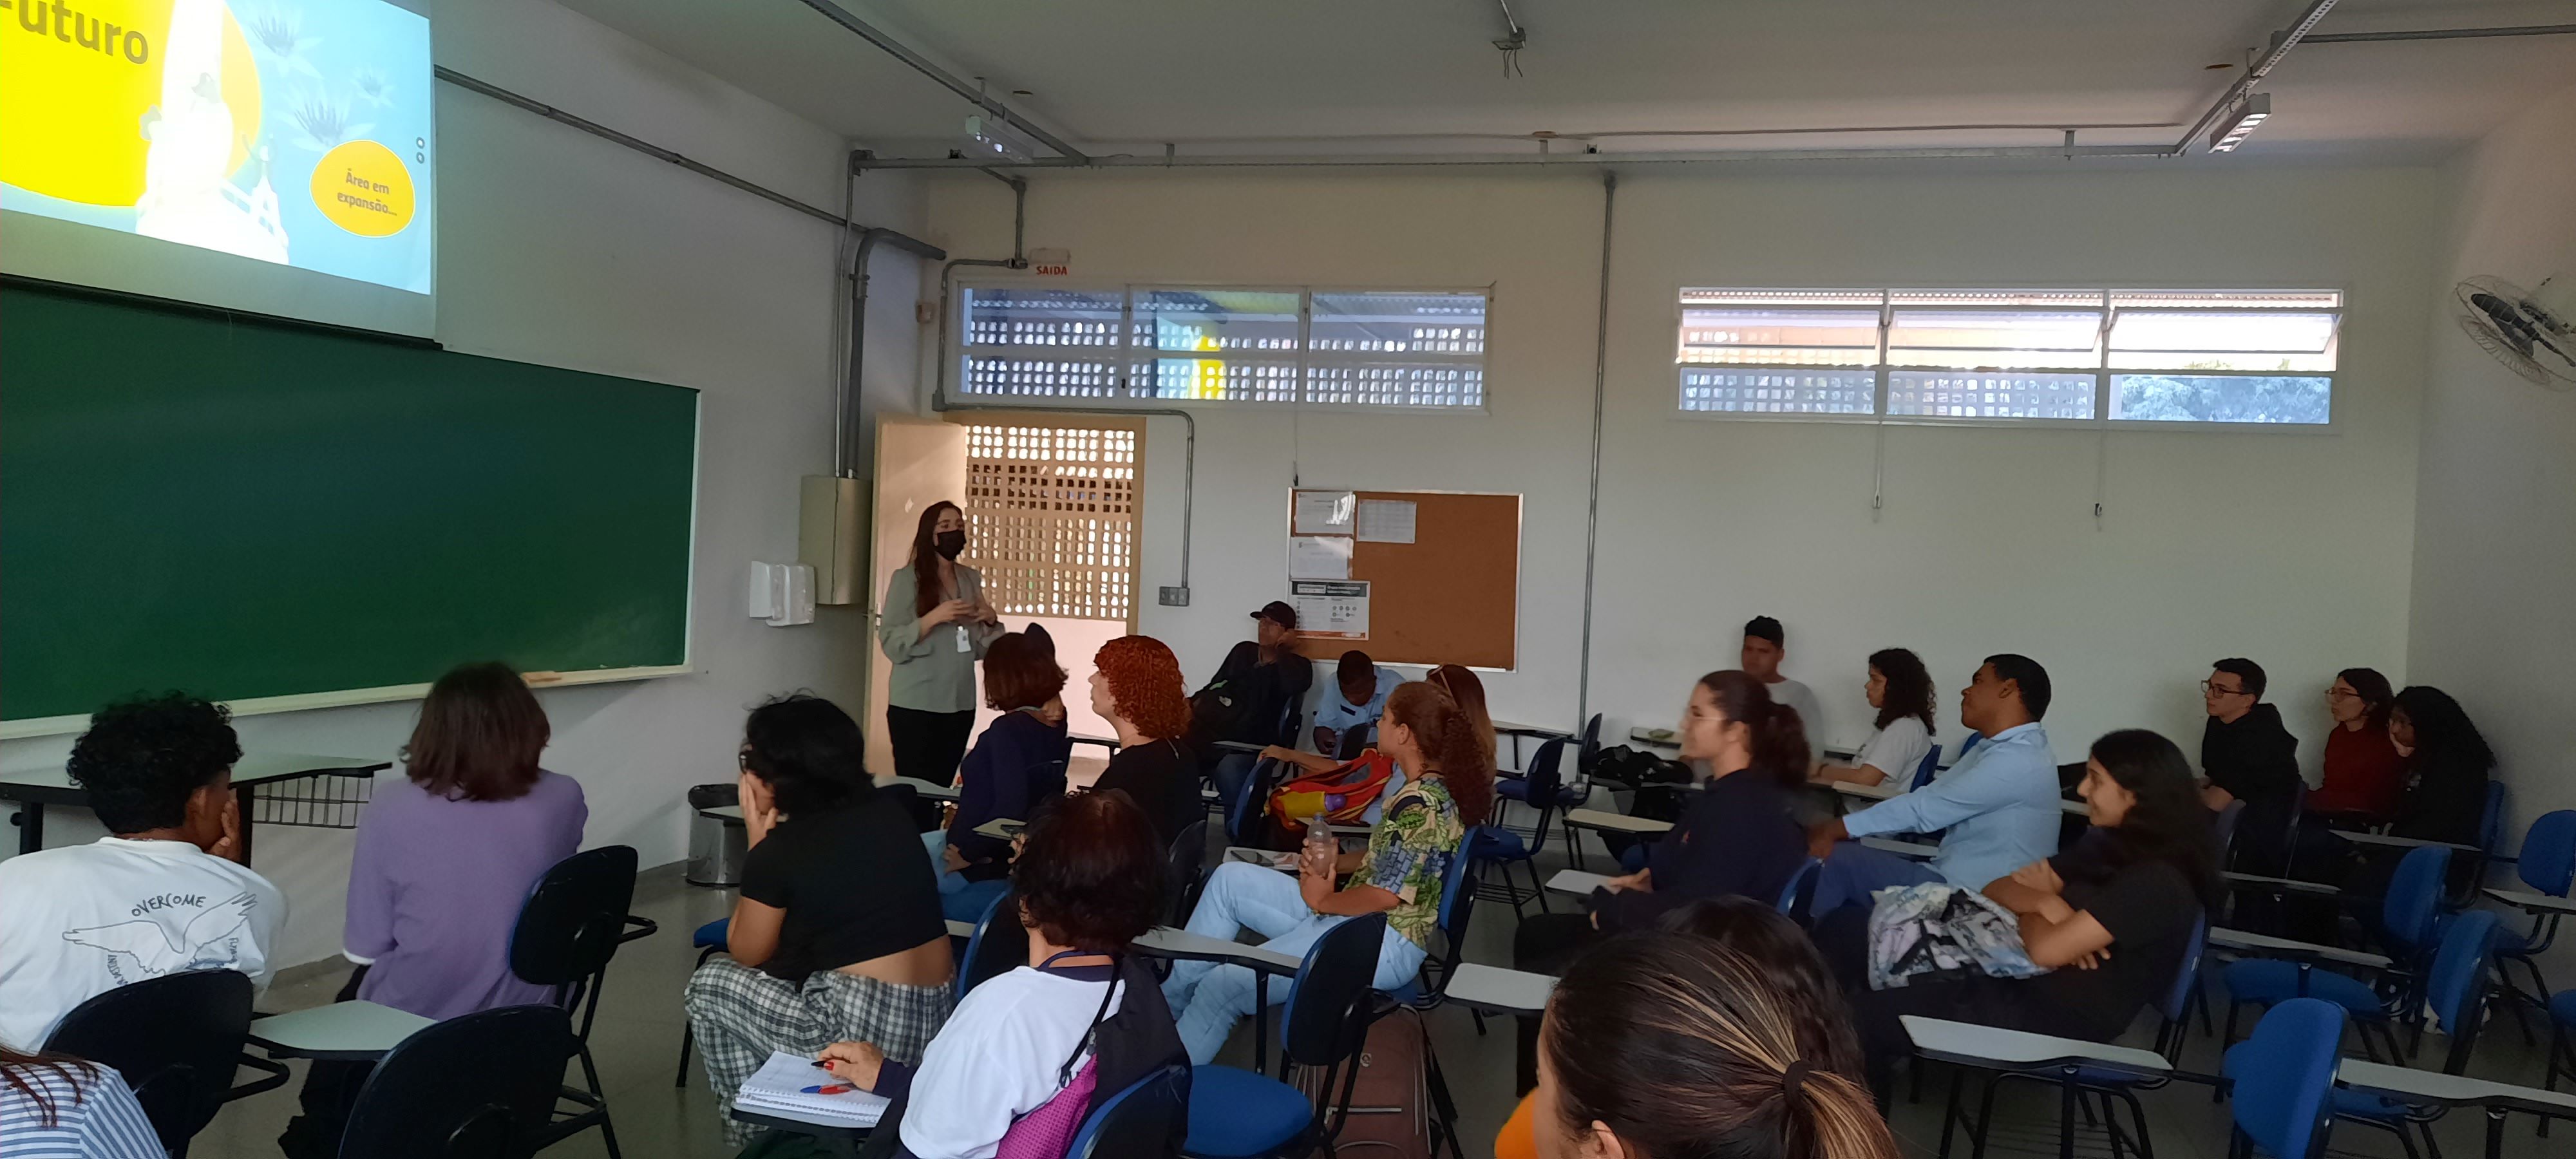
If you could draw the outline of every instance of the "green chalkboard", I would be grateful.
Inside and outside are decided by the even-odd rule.
[[[0,291],[0,720],[81,714],[124,692],[178,688],[222,701],[425,683],[458,662],[498,658],[530,671],[576,672],[685,663],[698,394],[690,390],[271,323],[11,285]]]

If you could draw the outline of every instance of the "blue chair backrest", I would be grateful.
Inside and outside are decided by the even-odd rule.
[[[2542,893],[2564,897],[2576,886],[2576,810],[2558,810],[2543,815],[2531,824],[2518,855],[2517,872],[2523,882]]]
[[[2246,807],[2243,799],[2233,799],[2214,816],[2213,823],[2213,836],[2218,864],[2224,868],[2229,862],[2233,840]]]
[[[1602,714],[1595,713],[1585,724],[1578,743],[1576,774],[1588,778],[1591,774],[1600,751],[1600,732],[1603,721]]]
[[[2249,1038],[2229,1049],[2229,1074],[2234,1075],[2232,1109],[2235,1124],[2259,1147],[2280,1159],[2307,1159],[2321,1150],[2345,1018],[2342,1007],[2318,998],[2294,998],[2275,1005],[2260,1021]]]
[[[2507,787],[2502,781],[2490,779],[2482,809],[2479,836],[2477,842],[2479,848],[2490,853],[2495,853],[2501,836],[2502,823],[2507,797]]]
[[[1935,743],[1929,748],[1917,767],[1908,786],[1909,790],[1921,788],[1931,783],[1936,777],[1939,767],[1938,763],[1942,750],[1941,744]]]
[[[1472,911],[1475,890],[1472,875],[1474,858],[1470,855],[1469,842],[1462,838],[1443,875],[1441,899],[1436,920],[1447,938],[1453,958],[1463,945],[1466,924]]]
[[[973,988],[988,979],[1006,973],[1027,961],[1027,931],[1021,924],[1014,892],[1006,890],[993,900],[976,922],[955,980],[955,1001],[962,1001]],[[1001,928],[996,928],[996,917],[1007,909],[1009,916]]]
[[[1525,766],[1524,775],[1529,806],[1543,811],[1554,807],[1563,783],[1561,763],[1565,741],[1561,738],[1552,738],[1545,741],[1535,757]]]
[[[632,900],[639,855],[632,846],[609,845],[577,853],[551,866],[532,887],[509,939],[507,962],[514,975],[531,984],[556,987],[563,1003],[576,1002],[575,987],[603,971],[618,947]]]
[[[1823,863],[1820,859],[1810,856],[1784,885],[1776,901],[1776,910],[1803,925]]]
[[[1156,1069],[1112,1095],[1085,1118],[1066,1151],[1066,1159],[1104,1159],[1171,1154],[1172,1143],[1184,1135],[1191,1071],[1185,1066],[1175,1064]]]
[[[1964,739],[1958,753],[1958,759],[1963,760],[1986,738],[1982,733],[1970,731]]]
[[[2498,915],[2481,909],[2461,913],[2448,923],[2426,979],[2425,997],[2442,1029],[2459,1038],[2473,1023],[2483,991],[2498,926]]]
[[[2180,1022],[2185,1017],[2193,982],[2198,975],[2206,944],[2207,918],[2205,914],[2196,920],[2175,978],[2160,1006],[2159,1013],[2169,1023]]]
[[[1307,951],[1292,982],[1280,1020],[1282,1050],[1291,1061],[1308,1066],[1330,1066],[1358,1048],[1362,1034],[1360,1007],[1371,990],[1386,925],[1384,913],[1372,913],[1343,921],[1325,932]]]
[[[2383,903],[2382,923],[2386,934],[2412,952],[2419,952],[2429,944],[2439,917],[2451,852],[2447,847],[2423,846],[2406,852],[2392,876]]]
[[[1227,803],[1225,818],[1229,844],[1243,845],[1248,843],[1252,828],[1261,816],[1273,786],[1278,762],[1270,757],[1255,761],[1253,769],[1246,776],[1235,800]]]

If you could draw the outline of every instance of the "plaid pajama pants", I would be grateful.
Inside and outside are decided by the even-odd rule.
[[[810,1058],[835,1041],[873,1042],[891,1059],[915,1065],[950,1013],[954,995],[951,986],[907,986],[830,971],[816,973],[800,985],[765,974],[719,953],[695,970],[685,989],[685,1006],[720,1110],[728,1108],[735,1091],[778,1050]],[[723,1119],[728,1142],[737,1147],[747,1143],[757,1129],[727,1118]]]

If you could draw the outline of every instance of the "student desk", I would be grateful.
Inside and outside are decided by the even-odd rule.
[[[1524,737],[1541,741],[1552,740],[1574,741],[1577,735],[1564,730],[1503,720],[1493,720],[1491,725],[1498,736],[1510,738],[1513,768],[1525,769],[1525,760],[1521,752],[1521,742]]]
[[[1652,835],[1667,832],[1673,827],[1671,822],[1648,818],[1643,818],[1579,807],[1566,813],[1564,821],[1567,826],[1638,835]]]
[[[249,753],[234,765],[231,782],[240,814],[239,859],[248,865],[252,851],[255,790],[262,786],[327,775],[372,779],[375,773],[391,767],[391,761],[303,754]],[[0,773],[0,800],[18,802],[19,854],[42,850],[44,809],[51,805],[87,807],[87,792],[73,784],[63,767],[45,767],[25,771]],[[295,825],[307,823],[280,818],[273,823]]]
[[[2488,1159],[2501,1159],[2504,1121],[2508,1112],[2519,1111],[2541,1117],[2576,1120],[2576,1095],[2435,1072],[2347,1058],[2340,1060],[2335,1080],[2338,1086],[2384,1097],[2412,1106],[2443,1108],[2473,1106],[2485,1110],[2485,1154]]]
[[[2420,847],[2436,847],[2483,855],[2485,851],[2479,846],[2356,831],[2334,831],[2334,835],[2346,841],[2361,845],[2392,849],[2407,850]]]
[[[380,1057],[409,1036],[433,1024],[431,1019],[364,1000],[354,1000],[258,1019],[249,1026],[249,1041],[263,1048],[272,1058],[371,1061]]]
[[[1255,1027],[1254,1072],[1270,1074],[1266,1043],[1268,1018],[1267,983],[1271,975],[1294,977],[1303,965],[1302,957],[1243,943],[1198,934],[1176,927],[1162,926],[1152,930],[1134,940],[1132,947],[1143,954],[1179,961],[1198,961],[1237,965],[1251,969],[1256,985],[1256,1009],[1251,1016]]]
[[[999,818],[988,821],[971,831],[976,835],[994,839],[1008,841],[1019,837],[1026,828],[1026,822],[1014,819]]]
[[[889,787],[897,784],[911,786],[919,796],[927,799],[952,801],[958,798],[960,790],[954,785],[940,785],[914,778],[896,776],[876,779],[877,787]]]
[[[1505,1015],[1535,1015],[1543,1012],[1558,979],[1554,976],[1461,962],[1446,983],[1444,998],[1482,1013]]]
[[[2060,1159],[2074,1159],[2074,1138],[2082,1077],[2088,1072],[2111,1071],[2152,1080],[2172,1076],[2174,1069],[2170,1061],[2151,1051],[1906,1014],[1899,1018],[1919,1057],[1984,1070],[2055,1077],[2061,1090],[2059,1148]],[[1955,1081],[1949,1107],[1945,1112],[1942,1151],[1946,1153],[1952,1125],[1964,1118]],[[1972,1139],[1982,1142],[1983,1124],[1972,1125]]]
[[[2553,895],[2493,888],[2488,888],[2483,891],[2486,896],[2500,903],[2521,909],[2528,913],[2569,915],[2576,914],[2576,899]]]

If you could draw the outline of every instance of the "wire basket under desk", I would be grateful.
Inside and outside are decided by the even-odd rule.
[[[254,786],[251,822],[261,826],[276,825],[332,829],[355,829],[360,813],[371,795],[373,773],[331,772],[267,783]]]

